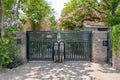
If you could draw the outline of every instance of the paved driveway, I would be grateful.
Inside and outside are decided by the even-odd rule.
[[[42,62],[30,62],[14,69],[10,70],[9,69],[4,71],[0,72],[0,80],[120,80],[120,73],[111,68],[109,65],[103,64],[92,63],[88,62],[74,61],[68,61],[61,63],[55,63],[48,61],[50,62],[45,62],[46,61]]]

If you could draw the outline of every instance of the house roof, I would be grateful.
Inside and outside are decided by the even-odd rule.
[[[106,26],[103,22],[99,22],[89,21],[84,21],[83,25],[84,25],[85,28],[108,28],[108,26]]]
[[[100,22],[90,21],[84,21],[85,24],[93,26],[105,26],[105,23],[104,22]]]

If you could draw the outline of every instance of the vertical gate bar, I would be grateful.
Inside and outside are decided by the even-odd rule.
[[[44,58],[43,55],[43,41],[41,41],[41,57],[39,58]]]
[[[87,58],[88,46],[87,44],[89,43],[86,41],[85,53],[85,61]]]
[[[84,55],[85,51],[84,46],[85,48],[84,40],[83,43],[83,50],[82,59],[84,59]]]
[[[46,58],[46,54],[45,56],[46,52],[46,42],[45,40],[43,50],[44,54],[43,52],[44,58],[45,60]]]
[[[76,51],[77,55],[76,54],[76,59],[78,59],[78,54],[79,56],[78,51],[78,42],[76,42],[77,47]]]
[[[72,60],[72,56],[70,55],[72,55],[72,51],[70,41],[69,43],[70,47],[69,52],[70,57]]]
[[[85,57],[87,60],[88,50],[88,41],[86,41],[86,53]]]
[[[26,41],[27,41],[26,44],[27,45],[26,48],[27,52],[26,50],[27,54],[27,56],[26,57],[28,62],[29,60],[29,32],[27,30],[26,34],[26,38],[27,36]]]
[[[76,51],[76,58],[77,60],[78,52],[77,54],[78,46],[78,42],[76,42],[76,48],[77,46]]]
[[[82,59],[84,59],[84,51],[85,53],[84,48],[84,41],[83,43],[83,50]]]
[[[38,45],[39,43],[39,59],[40,57],[40,38],[39,41]]]
[[[74,52],[72,47],[72,59],[74,59],[74,55],[73,52]],[[72,43],[72,42],[71,41],[71,43]],[[71,44],[71,46],[72,46],[72,45]]]
[[[79,42],[80,46],[79,44],[79,58],[80,60],[81,52],[81,42]]]
[[[44,48],[45,42],[43,40],[43,48],[42,46],[43,50],[43,56],[41,57],[45,58],[44,53]]]
[[[83,42],[85,43],[84,46],[85,44],[84,49],[84,60],[86,60],[86,50],[87,46],[86,45],[86,41]]]
[[[88,51],[89,61],[92,61],[92,53],[91,55],[92,51],[91,48],[92,50],[92,32],[88,32],[89,38],[88,36],[89,42],[88,40],[89,45],[88,43],[89,48],[88,46]]]
[[[38,51],[38,40],[36,41],[36,45],[37,51],[36,49],[37,57],[39,56]]]
[[[47,51],[46,52],[47,56],[45,57],[49,58],[49,49],[48,40],[46,43],[46,47]]]
[[[78,52],[79,54],[78,59],[81,59],[79,58],[80,56],[80,42],[78,42],[79,46],[78,44]]]
[[[75,40],[75,59],[77,59],[76,55],[77,57],[77,43],[76,45],[77,42]]]
[[[39,38],[39,59],[41,55],[41,42]]]

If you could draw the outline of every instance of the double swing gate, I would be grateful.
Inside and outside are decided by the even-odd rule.
[[[91,38],[92,32],[90,31],[60,31],[62,32],[54,31],[28,31],[27,34],[27,59],[30,60],[52,60],[56,62],[57,61],[61,62],[65,60],[77,60],[90,61],[92,56],[91,54],[92,50],[91,52],[92,43]]]

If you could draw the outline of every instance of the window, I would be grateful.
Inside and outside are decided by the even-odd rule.
[[[108,31],[108,28],[98,28],[98,31]]]

